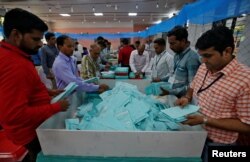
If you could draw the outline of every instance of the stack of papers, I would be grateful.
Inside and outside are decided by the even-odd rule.
[[[129,68],[127,67],[118,67],[115,69],[115,73],[127,73],[128,75]]]
[[[114,79],[115,77],[115,72],[113,71],[104,71],[100,73],[102,74],[102,78],[110,79]]]
[[[143,75],[141,73],[140,76],[137,78],[136,77],[134,72],[130,72],[129,75],[130,80],[131,79],[143,79]]]
[[[83,81],[86,83],[98,83],[99,81],[99,77],[95,77],[91,78]]]
[[[199,107],[194,105],[188,105],[184,107],[178,107],[180,106],[173,107],[163,110],[161,110],[166,116],[168,119],[174,122],[182,122],[186,120],[186,116],[196,112],[199,110]]]
[[[172,84],[171,84],[167,82],[155,82],[157,83],[152,83],[148,86],[145,88],[145,93],[148,95],[154,95],[158,96],[162,94],[162,92],[161,88],[166,89],[164,90],[168,90],[172,89]]]
[[[71,96],[71,94],[78,86],[75,82],[71,82],[71,83],[67,85],[68,86],[64,88],[64,92],[63,92],[52,99],[51,102],[52,104],[59,101],[60,100],[61,100],[69,96],[70,94]]]

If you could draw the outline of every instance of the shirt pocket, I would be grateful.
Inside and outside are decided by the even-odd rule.
[[[175,79],[179,81],[184,81],[182,82],[186,81],[186,78],[188,78],[187,73],[187,71],[185,67],[181,66],[177,67],[175,74]]]

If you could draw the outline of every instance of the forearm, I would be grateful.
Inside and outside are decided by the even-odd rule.
[[[183,87],[173,88],[175,89],[170,89],[169,92],[170,94],[180,96],[184,96],[185,95],[187,90],[187,86],[181,86]]]
[[[242,122],[238,119],[222,119],[206,118],[208,119],[206,125],[209,126],[214,127],[225,130],[231,131],[235,131],[241,133],[245,133],[250,134],[250,125],[248,124],[246,124]]]
[[[193,89],[192,88],[188,88],[185,96],[183,96],[189,99],[189,102],[191,102],[193,94]]]

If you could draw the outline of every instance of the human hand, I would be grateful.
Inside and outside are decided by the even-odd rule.
[[[98,92],[101,93],[108,90],[109,88],[109,86],[105,84],[101,84],[100,83]]]
[[[161,87],[160,88],[162,92],[160,95],[161,96],[169,95],[169,91],[164,89]]]
[[[107,63],[104,68],[105,71],[109,71],[110,67],[111,67],[110,64]]]
[[[190,115],[186,117],[188,119],[186,121],[182,122],[182,124],[186,125],[195,126],[193,125],[203,124],[204,120],[204,116],[200,115]]]
[[[152,82],[161,82],[161,79],[159,78],[154,78],[153,77]]]
[[[183,107],[185,106],[189,103],[189,99],[186,97],[182,97],[180,98],[175,101],[175,105]]]
[[[69,104],[70,105],[68,100],[66,99],[64,99],[57,102],[60,104],[62,110],[60,111],[65,111],[69,108]]]
[[[140,72],[136,72],[135,74],[135,78],[140,78]]]
[[[51,74],[46,75],[46,78],[52,80],[54,79],[54,75],[50,73]]]
[[[64,90],[58,89],[48,89],[48,91],[49,95],[53,97],[54,96],[56,96],[61,93],[65,91]]]

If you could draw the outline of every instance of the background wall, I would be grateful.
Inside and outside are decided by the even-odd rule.
[[[91,34],[96,33],[103,33],[101,32],[109,33],[128,32],[136,32],[145,30],[146,28],[150,26],[150,25],[143,24],[145,25],[135,25],[131,22],[127,23],[118,22],[116,23],[95,23],[95,24],[87,22],[83,23],[80,23],[76,25],[69,22],[63,25],[59,23],[51,23],[49,24],[50,28],[50,30],[54,32],[67,33],[87,33]],[[117,49],[120,44],[120,39],[107,39],[111,42],[113,50],[117,50]],[[88,48],[94,41],[95,40],[78,40],[80,44]],[[139,40],[142,42],[145,42],[145,39],[136,38],[132,38],[134,39],[131,39],[131,43],[134,43],[134,41]]]

